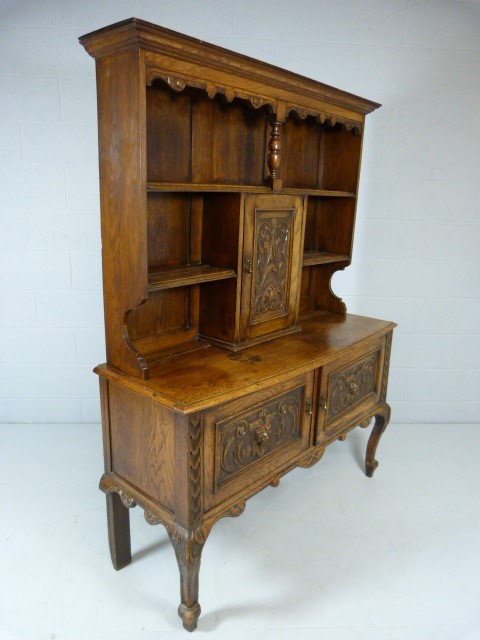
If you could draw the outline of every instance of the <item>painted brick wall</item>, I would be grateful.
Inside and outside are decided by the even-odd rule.
[[[78,35],[134,15],[239,51],[384,103],[384,107],[369,117],[366,132],[353,266],[334,277],[334,290],[346,300],[349,311],[398,321],[393,350],[390,396],[396,422],[471,422],[479,420],[480,356],[480,203],[480,3],[401,0],[197,0],[3,0],[0,6],[0,422],[89,422],[99,420],[97,380],[90,369],[104,358],[102,315],[94,62],[77,42]]]

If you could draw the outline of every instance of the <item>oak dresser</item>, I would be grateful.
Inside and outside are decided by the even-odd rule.
[[[80,42],[95,59],[97,80],[103,279],[107,362],[94,369],[100,378],[105,468],[99,487],[106,493],[109,543],[114,567],[119,570],[131,561],[129,509],[139,504],[149,524],[164,524],[176,554],[180,575],[181,597],[179,612],[186,630],[195,630],[200,612],[198,597],[201,551],[214,524],[220,517],[241,515],[247,499],[297,466],[308,467],[320,460],[327,445],[355,427],[373,425],[366,452],[366,473],[371,477],[376,467],[375,450],[391,414],[386,399],[393,323],[347,314],[345,305],[330,289],[332,274],[350,265],[365,115],[381,105],[278,68],[137,19],[127,20],[81,37]]]

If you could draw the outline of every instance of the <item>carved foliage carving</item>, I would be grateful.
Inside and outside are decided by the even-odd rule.
[[[294,211],[279,211],[273,212],[256,210],[255,215],[253,294],[251,310],[251,323],[287,314],[289,305],[289,292],[288,279],[290,268],[292,232]]]
[[[300,387],[263,405],[254,412],[218,423],[217,429],[219,460],[217,472],[217,486],[254,462],[289,442],[300,439],[301,415],[304,388]]]
[[[393,332],[391,332],[386,335],[385,343],[384,360],[382,377],[381,394],[381,400],[384,401],[386,400],[388,382],[389,370],[390,359],[392,340]]]
[[[188,443],[188,455],[190,510],[193,522],[197,522],[201,517],[202,513],[201,486],[201,436],[202,432],[201,425],[201,416],[194,416],[189,420]]]
[[[378,350],[363,360],[332,374],[329,379],[328,408],[327,421],[330,420],[356,404],[370,394],[375,392],[376,386],[378,355]]]
[[[179,524],[167,526],[167,530],[178,560],[183,564],[189,565],[200,561],[202,549],[209,533],[203,525],[199,526],[192,530],[187,530]]]

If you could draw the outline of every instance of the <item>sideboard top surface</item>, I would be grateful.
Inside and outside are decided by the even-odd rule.
[[[275,66],[174,31],[137,18],[131,18],[84,35],[78,39],[90,55],[97,59],[129,47],[134,47],[194,64],[213,68],[235,74],[246,74],[254,81],[258,81],[264,85],[326,101],[363,114],[367,114],[380,107],[379,103],[358,96]]]
[[[164,361],[161,375],[144,381],[105,364],[97,367],[94,372],[140,392],[155,397],[162,403],[185,413],[190,413],[210,407],[227,399],[232,399],[311,370],[339,357],[343,350],[355,348],[363,341],[380,336],[392,330],[397,325],[391,322],[350,314],[343,316],[325,312],[322,316],[322,321],[318,323],[318,316],[301,321],[302,331],[296,334],[264,343],[237,353],[228,352],[214,346],[188,353],[177,355]]]

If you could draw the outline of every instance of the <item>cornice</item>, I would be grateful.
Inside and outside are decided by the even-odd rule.
[[[132,18],[84,35],[78,39],[91,56],[97,59],[132,47],[191,62],[229,73],[246,76],[267,85],[289,91],[315,99],[329,102],[344,108],[363,114],[368,114],[382,105],[269,64],[177,32],[136,18]]]

